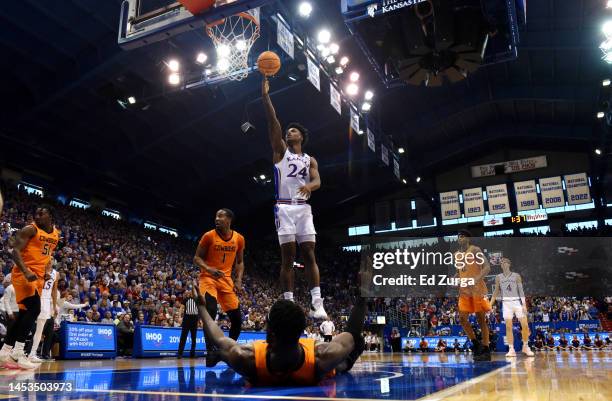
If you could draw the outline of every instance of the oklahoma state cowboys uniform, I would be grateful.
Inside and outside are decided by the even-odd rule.
[[[215,278],[205,270],[201,268],[199,283],[199,287],[200,291],[203,295],[207,293],[216,298],[224,312],[238,308],[239,301],[234,291],[234,284],[231,276],[235,259],[238,252],[244,249],[245,245],[244,236],[233,230],[230,239],[226,240],[220,237],[216,230],[214,229],[205,233],[200,240],[199,244],[202,248],[206,248],[206,256],[203,261],[209,266],[217,269],[223,272],[224,276],[220,278]]]
[[[483,279],[479,279],[473,286],[459,287],[459,297],[458,308],[460,312],[467,312],[471,313],[482,312],[486,312],[491,310],[491,306],[486,298],[487,288]],[[465,261],[466,255],[472,254],[473,263],[465,263],[464,268],[458,271],[460,278],[474,278],[481,273],[481,267],[476,261],[475,253],[473,251],[474,247],[471,247],[461,255]],[[457,252],[455,255],[456,261],[458,255],[463,252]]]
[[[15,264],[12,270],[12,282],[15,290],[16,300],[21,310],[26,308],[21,302],[27,298],[33,296],[37,293],[41,296],[43,288],[46,266],[48,265],[59,242],[59,231],[54,226],[52,232],[48,233],[41,229],[34,223],[31,225],[36,229],[36,233],[28,242],[21,252],[21,256],[24,263],[37,277],[37,281],[29,282],[20,270]]]
[[[326,377],[317,377],[315,351],[316,343],[314,339],[300,338],[299,343],[304,352],[304,360],[302,365],[295,371],[281,374],[274,374],[269,371],[267,367],[267,350],[268,344],[265,340],[260,340],[253,342],[253,347],[255,359],[256,377],[254,381],[257,386],[267,386],[283,384],[289,384],[303,386],[307,386],[316,385],[321,379],[333,377],[336,374],[335,369],[324,376]]]

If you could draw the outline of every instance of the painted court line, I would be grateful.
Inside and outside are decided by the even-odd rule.
[[[481,375],[477,377],[458,384],[451,387],[434,393],[423,397],[416,400],[417,401],[438,401],[450,396],[471,386],[481,382],[486,379],[493,376],[501,373],[507,369],[513,366],[509,364],[498,368],[490,372]]]
[[[381,399],[355,398],[340,398],[318,397],[296,396],[262,395],[236,394],[217,394],[195,393],[168,392],[154,391],[119,390],[102,390],[76,389],[75,392],[88,393],[107,393],[152,395],[192,397],[212,398],[221,399],[225,398],[230,399],[255,399],[290,400],[315,401],[337,400],[360,401],[378,401]],[[384,399],[387,401],[406,401],[404,400]]]

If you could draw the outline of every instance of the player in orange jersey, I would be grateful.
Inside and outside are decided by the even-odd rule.
[[[458,234],[458,241],[459,249],[455,254],[455,264],[458,270],[458,278],[473,279],[475,284],[464,287],[459,287],[459,298],[458,302],[459,318],[462,327],[466,334],[474,345],[473,355],[474,361],[491,361],[491,356],[489,346],[489,329],[486,320],[486,312],[491,311],[491,306],[487,298],[487,288],[483,278],[490,272],[490,267],[489,262],[480,248],[470,243],[471,233],[466,230],[461,230]],[[475,313],[482,335],[481,340],[478,340],[470,323],[468,317],[470,313]]]
[[[306,315],[300,306],[289,300],[282,299],[276,301],[268,312],[266,325],[267,339],[247,344],[239,344],[232,339],[226,337],[208,313],[205,297],[196,290],[199,305],[198,309],[207,337],[218,347],[220,358],[232,369],[243,376],[250,384],[260,386],[285,386],[289,385],[306,386],[317,385],[324,379],[350,370],[365,348],[365,342],[362,336],[367,308],[365,298],[360,298],[355,301],[346,326],[346,331],[334,337],[331,342],[317,342],[312,338],[301,338],[306,326]],[[362,282],[367,282],[362,274]]]
[[[59,230],[53,226],[53,207],[46,205],[41,205],[36,209],[34,223],[26,226],[17,232],[15,239],[12,255],[15,264],[11,272],[12,282],[14,288],[19,309],[19,313],[15,324],[7,334],[6,341],[0,352],[0,363],[7,367],[12,368],[35,369],[38,365],[33,363],[25,356],[24,349],[26,337],[32,328],[40,312],[41,306],[40,297],[52,256],[59,242]]]
[[[231,224],[234,218],[234,213],[228,209],[221,209],[216,213],[215,222],[215,229],[207,232],[203,235],[198,245],[194,259],[194,264],[200,268],[199,287],[200,292],[205,296],[208,313],[215,319],[217,315],[217,301],[228,316],[231,324],[229,335],[232,339],[237,340],[241,332],[242,317],[239,305],[239,301],[236,293],[242,291],[242,280],[244,269],[244,262],[243,258],[245,245],[244,237],[231,229]],[[219,362],[219,356],[214,344],[206,336],[207,352],[206,363],[207,367],[214,367]],[[232,271],[235,271],[236,281],[232,280]]]

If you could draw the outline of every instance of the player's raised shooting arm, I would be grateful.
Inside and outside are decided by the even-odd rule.
[[[318,163],[314,157],[311,157],[309,175],[310,173],[310,181],[309,186],[311,191],[313,191],[318,190],[321,186],[321,180],[318,167]]]
[[[497,277],[496,275],[494,289],[490,302],[492,306],[495,302],[499,293],[499,287],[500,283],[498,275]]]
[[[275,162],[276,162],[282,158],[286,150],[286,144],[282,137],[282,128],[277,116],[269,94],[269,82],[267,78],[264,78],[262,82],[262,97],[266,114],[268,125],[269,140],[273,150]]]
[[[255,377],[255,364],[253,350],[248,346],[242,346],[232,339],[225,336],[223,332],[209,314],[206,308],[205,299],[200,293],[198,283],[194,282],[194,288],[196,295],[199,315],[202,321],[204,330],[207,336],[217,347],[220,353],[221,360],[227,363],[228,366],[243,376],[250,377]]]
[[[29,269],[25,264],[21,256],[21,252],[25,247],[30,240],[36,235],[36,229],[33,225],[28,225],[23,228],[17,232],[14,238],[13,249],[12,254],[12,258],[18,268],[25,274]]]

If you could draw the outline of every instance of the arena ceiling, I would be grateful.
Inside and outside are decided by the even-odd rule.
[[[199,32],[126,52],[116,45],[120,0],[68,0],[49,2],[27,0],[5,3],[0,10],[0,71],[3,99],[0,155],[4,166],[39,172],[53,179],[54,185],[72,195],[103,197],[146,216],[158,216],[168,223],[197,231],[217,207],[232,207],[241,215],[253,214],[252,220],[271,227],[272,188],[255,183],[252,176],[271,173],[270,153],[260,99],[260,80],[256,73],[244,82],[177,91],[166,85],[163,61],[209,39]],[[385,90],[364,61],[354,64],[377,94],[373,115],[382,132],[407,149],[403,162],[404,174],[425,177],[501,146],[573,149],[589,151],[599,137],[596,115],[601,80],[607,71],[599,52],[602,0],[552,0],[529,2],[527,26],[523,29],[518,60],[480,69],[465,81],[436,88],[408,87]],[[283,122],[302,121],[313,133],[308,151],[318,158],[324,185],[313,201],[321,210],[338,211],[338,202],[378,190],[395,190],[401,187],[389,170],[381,168],[360,137],[349,137],[348,118],[340,118],[325,99],[304,78],[294,82],[281,75],[272,82],[274,103]],[[318,0],[317,25],[328,25],[354,60],[359,60],[359,51],[342,22],[339,1]],[[116,101],[135,95],[138,106],[125,110]],[[239,126],[248,119],[258,128],[254,134],[244,135]],[[266,28],[254,51],[265,50],[270,35]],[[287,10],[295,10],[296,1],[282,1]]]

